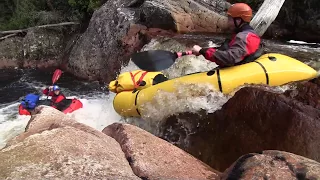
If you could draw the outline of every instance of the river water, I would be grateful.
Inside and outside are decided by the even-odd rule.
[[[106,87],[96,82],[88,82],[76,80],[70,75],[63,73],[57,83],[61,88],[64,94],[68,97],[77,97],[82,101],[84,108],[83,108],[67,115],[73,117],[78,121],[94,128],[100,131],[106,126],[115,122],[128,122],[139,126],[149,131],[154,131],[151,121],[160,120],[170,115],[181,112],[195,112],[200,109],[204,109],[209,112],[213,112],[221,107],[230,97],[222,94],[202,85],[194,87],[182,87],[178,95],[172,96],[165,95],[157,97],[159,103],[148,106],[148,112],[144,116],[142,121],[140,118],[122,118],[114,111],[112,103],[115,93],[109,93]],[[18,115],[18,105],[22,97],[29,93],[41,92],[41,89],[51,84],[52,72],[45,72],[37,70],[29,70],[16,69],[12,70],[0,70],[0,148],[4,147],[7,141],[13,137],[23,132],[31,116]],[[290,43],[275,43],[268,40],[270,51],[278,51],[289,55],[298,58],[318,70],[319,70],[320,53],[319,44],[306,44],[302,42],[291,41]],[[215,67],[215,64],[205,60],[202,56],[197,57],[192,56],[182,58],[176,64],[163,72],[170,78],[181,76],[190,73],[202,71],[207,71]],[[182,50],[186,47],[180,45],[174,40],[166,40],[158,41],[152,41],[143,48],[143,50],[155,49]],[[138,69],[131,61],[129,64],[121,69],[121,73]],[[209,46],[217,45],[206,37],[203,43]],[[289,86],[276,87],[285,91]],[[190,39],[190,37],[181,37],[186,38]],[[46,96],[41,97],[46,99]]]
[[[51,84],[52,72],[44,72],[33,70],[25,70],[18,69],[14,70],[1,70],[0,73],[0,148],[6,145],[7,140],[15,136],[24,131],[30,117],[31,116],[18,115],[18,106],[21,99],[28,93],[39,93],[45,87]],[[56,83],[62,88],[62,92],[68,97],[78,97],[85,107],[67,115],[77,118],[76,119],[80,122],[88,125],[96,129],[101,130],[107,125],[120,120],[120,116],[113,110],[112,101],[114,94],[109,94],[106,88],[98,83],[94,82],[87,82],[75,80],[72,76],[64,73]],[[42,96],[41,98],[46,98],[46,96]]]

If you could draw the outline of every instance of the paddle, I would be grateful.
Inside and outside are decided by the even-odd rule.
[[[56,69],[52,77],[52,85],[54,85],[60,77],[62,73],[63,72],[59,69]],[[49,94],[47,97],[47,101],[49,96]],[[50,90],[49,91],[50,93]]]
[[[60,77],[62,73],[63,72],[59,69],[56,69],[52,77],[52,85],[55,84],[55,83]]]
[[[141,69],[145,71],[160,71],[168,68],[173,65],[176,59],[186,55],[190,55],[194,54],[193,51],[179,52],[174,52],[162,50],[152,50],[148,51],[145,51],[136,53],[132,55],[132,61]]]

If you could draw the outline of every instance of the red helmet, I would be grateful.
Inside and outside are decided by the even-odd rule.
[[[243,3],[236,3],[232,5],[230,5],[232,6],[228,9],[227,14],[234,18],[240,17],[238,18],[240,18],[244,21],[246,22],[250,22],[252,17],[252,9],[247,4]]]

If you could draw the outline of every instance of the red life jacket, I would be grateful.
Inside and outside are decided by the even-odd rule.
[[[237,34],[234,34],[231,40],[227,40],[221,47],[217,48],[204,48],[200,52],[206,59],[216,63],[221,67],[238,65],[245,63],[250,62],[261,56],[263,52],[262,49],[262,45],[260,37],[255,32],[249,24],[244,24],[241,28]]]

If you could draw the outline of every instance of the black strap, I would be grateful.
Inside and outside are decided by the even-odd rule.
[[[137,102],[138,94],[141,92],[139,91],[138,91],[135,98],[135,102],[136,110],[139,116],[140,115],[141,117],[141,115],[137,107]]]
[[[220,71],[221,70],[217,69],[217,75],[219,88],[220,92],[223,92],[222,87],[221,79],[220,75]]]
[[[255,63],[259,64],[264,71],[266,78],[266,84],[269,85],[269,78],[268,73],[266,69],[263,65],[264,64],[259,63],[261,62],[255,61]]]

